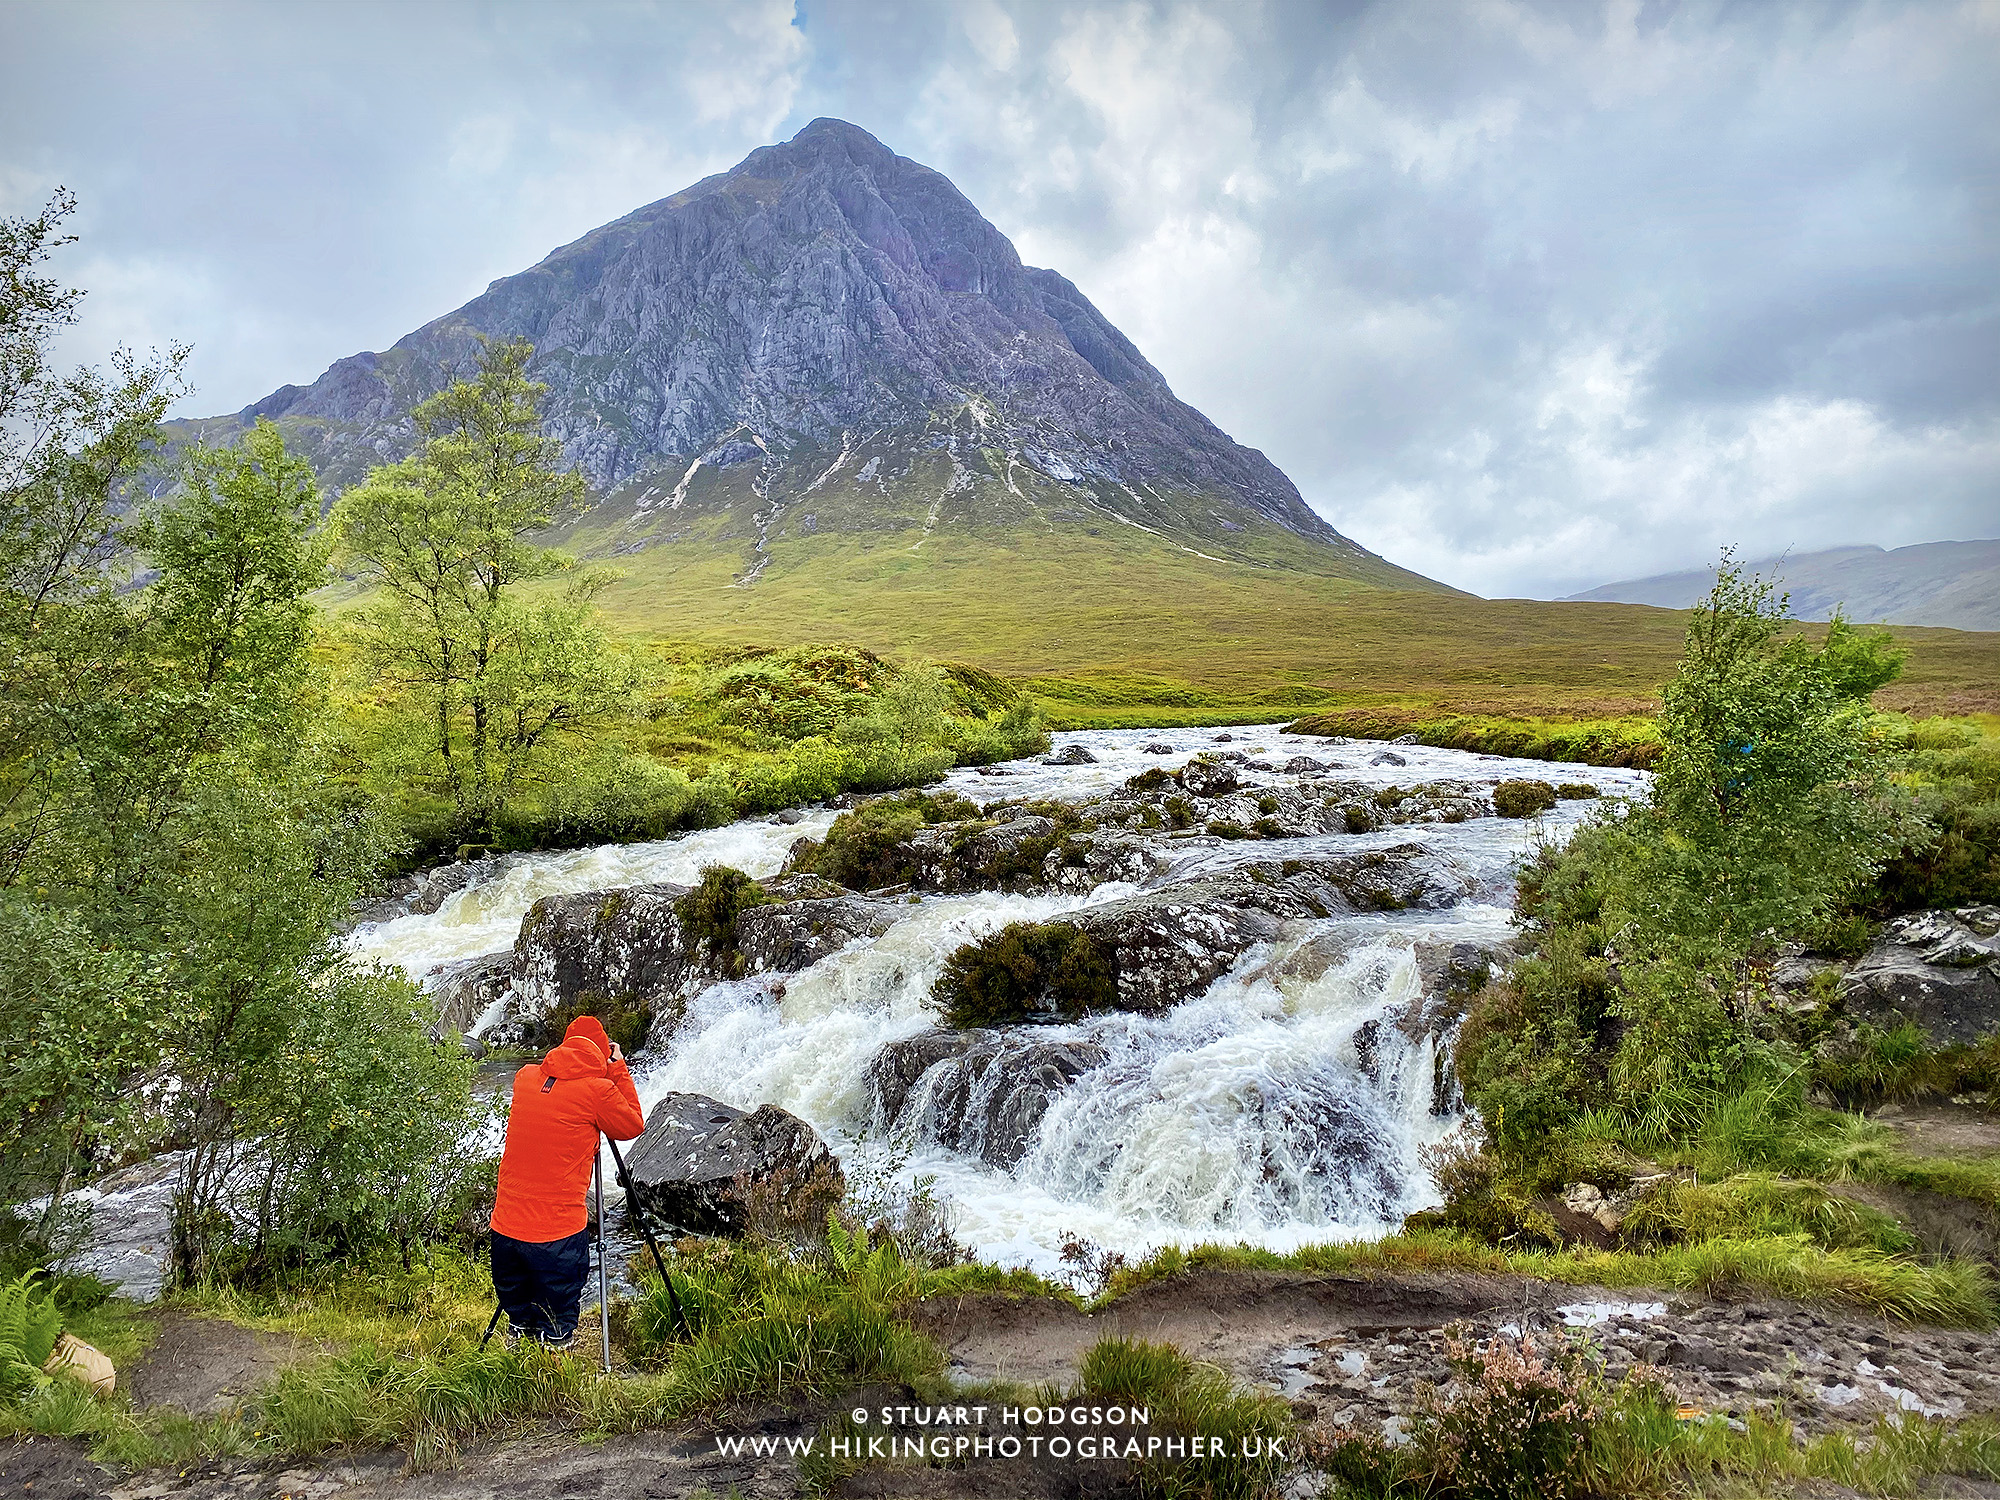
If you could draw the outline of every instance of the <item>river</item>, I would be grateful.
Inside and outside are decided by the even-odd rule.
[[[1405,1011],[1423,983],[1415,956],[1421,940],[1498,940],[1508,935],[1513,870],[1536,838],[1560,838],[1595,804],[1569,800],[1532,820],[1483,818],[1282,840],[1176,840],[1170,880],[1245,861],[1421,842],[1451,862],[1469,893],[1455,907],[1291,922],[1275,942],[1257,945],[1201,996],[1158,1016],[1113,1013],[1033,1034],[1102,1048],[1103,1060],[1055,1096],[1024,1154],[1004,1170],[941,1144],[905,1111],[900,1136],[875,1118],[865,1067],[885,1044],[937,1026],[929,988],[952,950],[1016,920],[1043,918],[1134,893],[1131,884],[1103,884],[1087,894],[927,896],[907,901],[882,937],[858,940],[801,973],[719,982],[698,994],[669,1040],[632,1059],[643,1104],[670,1090],[702,1093],[746,1109],[773,1102],[809,1121],[838,1153],[851,1176],[908,1187],[922,1180],[951,1205],[958,1237],[986,1259],[1057,1272],[1066,1235],[1133,1256],[1165,1243],[1239,1242],[1281,1249],[1313,1241],[1378,1236],[1437,1197],[1418,1153],[1457,1123],[1433,1098],[1436,1042],[1379,1022]],[[1081,766],[1030,761],[953,773],[943,785],[980,802],[1034,797],[1084,802],[1153,766],[1173,771],[1200,750],[1248,752],[1245,783],[1278,787],[1300,780],[1283,765],[1310,756],[1344,778],[1383,787],[1447,779],[1489,784],[1514,777],[1591,783],[1609,797],[1640,792],[1644,773],[1362,742],[1340,745],[1252,726],[1193,731],[1117,730],[1058,734],[1055,749],[1079,745],[1097,759]],[[441,965],[510,947],[527,908],[541,896],[657,881],[692,883],[702,865],[722,862],[763,878],[778,873],[797,838],[823,835],[837,814],[819,808],[654,842],[521,857],[432,912],[359,928],[350,940],[358,955],[399,965],[422,981]],[[1307,948],[1335,961],[1293,962]]]

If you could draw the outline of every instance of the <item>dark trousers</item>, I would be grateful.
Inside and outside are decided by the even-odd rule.
[[[542,1243],[521,1241],[497,1232],[491,1232],[492,1275],[496,1296],[515,1333],[561,1344],[572,1338],[579,1320],[581,1292],[589,1272],[589,1227],[564,1238]]]

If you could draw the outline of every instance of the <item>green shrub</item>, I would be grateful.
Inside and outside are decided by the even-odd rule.
[[[815,873],[853,889],[868,890],[907,883],[915,874],[915,863],[906,844],[923,826],[976,817],[978,809],[968,800],[950,793],[935,795],[909,791],[899,796],[876,799],[837,817],[824,842],[793,863],[795,869]]]
[[[1116,1005],[1116,979],[1109,958],[1094,938],[1067,922],[1017,923],[952,953],[933,988],[933,999],[944,1009],[948,1023],[958,1029],[1023,1022],[1068,1020]]]
[[[1564,783],[1557,786],[1556,793],[1560,800],[1590,800],[1599,797],[1599,790],[1595,785],[1587,783]]]
[[[1451,1350],[1459,1390],[1448,1398],[1433,1390],[1420,1399],[1410,1431],[1420,1493],[1457,1500],[1577,1500],[1603,1494],[1595,1449],[1598,1431],[1607,1419],[1610,1393],[1581,1350],[1558,1334],[1541,1342],[1526,1334],[1518,1342],[1497,1335],[1481,1349],[1458,1342]]]
[[[689,935],[707,944],[710,954],[727,973],[740,974],[745,962],[737,947],[736,921],[742,911],[776,900],[745,872],[723,865],[708,865],[701,869],[699,885],[676,903],[675,912]]]
[[[1557,799],[1556,789],[1548,782],[1517,779],[1502,782],[1494,788],[1492,801],[1497,815],[1509,818],[1527,818],[1555,806]]]

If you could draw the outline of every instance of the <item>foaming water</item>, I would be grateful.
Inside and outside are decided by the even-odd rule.
[[[1178,845],[1172,878],[1244,861],[1421,842],[1468,877],[1473,896],[1454,910],[1289,923],[1277,943],[1253,948],[1203,995],[1160,1016],[1109,1014],[1070,1025],[1024,1029],[1026,1039],[1101,1048],[1104,1059],[1056,1094],[1018,1161],[1003,1171],[945,1143],[926,1124],[925,1095],[943,1075],[936,1069],[916,1086],[896,1140],[885,1138],[867,1083],[867,1067],[885,1045],[941,1025],[929,992],[951,951],[1015,921],[1040,920],[1133,893],[1131,885],[1103,885],[1086,896],[933,895],[908,904],[881,938],[858,940],[801,973],[721,982],[697,995],[665,1051],[634,1060],[642,1103],[669,1091],[699,1092],[745,1109],[774,1102],[813,1124],[853,1171],[931,1182],[956,1208],[959,1236],[987,1258],[1057,1271],[1066,1234],[1134,1255],[1166,1243],[1237,1239],[1278,1249],[1321,1240],[1378,1235],[1437,1198],[1419,1152],[1456,1124],[1440,1097],[1438,1040],[1408,1020],[1424,1001],[1416,948],[1425,941],[1505,937],[1513,869],[1537,838],[1562,838],[1592,805],[1577,801],[1528,822],[1494,818],[1257,843]],[[1590,782],[1609,795],[1638,793],[1644,773],[1376,744],[1338,745],[1255,727],[1222,731],[1095,731],[1058,736],[1098,757],[1082,767],[1018,762],[989,773],[954,771],[946,786],[982,802],[1028,797],[1086,800],[1155,765],[1170,771],[1204,749],[1240,749],[1272,770],[1237,768],[1249,784],[1288,784],[1287,761],[1310,756],[1329,773],[1382,788],[1450,778],[1489,782],[1516,777]],[[423,976],[442,963],[510,947],[525,911],[539,896],[658,881],[691,882],[705,863],[729,863],[757,877],[775,874],[796,838],[823,835],[835,814],[822,809],[791,825],[749,821],[675,840],[526,857],[427,916],[409,916],[356,931],[354,948]],[[1387,751],[1405,763],[1371,764]]]
[[[411,915],[360,927],[348,939],[358,956],[401,967],[419,980],[440,965],[511,948],[529,907],[545,896],[660,882],[695,883],[703,866],[724,863],[758,878],[779,874],[791,845],[801,837],[823,837],[837,814],[816,809],[789,826],[773,820],[744,821],[667,840],[509,857],[499,877],[455,893],[435,913]]]

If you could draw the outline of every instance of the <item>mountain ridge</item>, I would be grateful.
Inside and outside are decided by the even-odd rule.
[[[1856,621],[1944,627],[1976,631],[2000,630],[2000,539],[1921,543],[1890,550],[1873,545],[1859,545],[1765,558],[1745,565],[1749,570],[1774,579],[1791,594],[1792,611],[1801,620],[1826,620],[1838,607]],[[1699,569],[1616,582],[1567,597],[1564,602],[1612,602],[1686,609],[1708,593],[1715,577],[1714,569]]]
[[[472,365],[480,337],[527,337],[538,349],[529,372],[549,386],[544,425],[591,482],[600,510],[576,535],[616,556],[698,540],[741,549],[737,581],[748,586],[779,560],[777,545],[835,532],[903,535],[914,549],[942,530],[1002,535],[1114,521],[1197,556],[1433,592],[1448,588],[1369,553],[1317,515],[1265,454],[1236,442],[1182,400],[1131,341],[1058,271],[1024,265],[1011,244],[944,175],[895,153],[857,126],[823,118],[738,164],[589,232],[382,350],[344,357],[309,385],[286,385],[235,413],[186,425],[220,439],[265,416],[276,421],[336,488],[412,447],[411,407]]]

